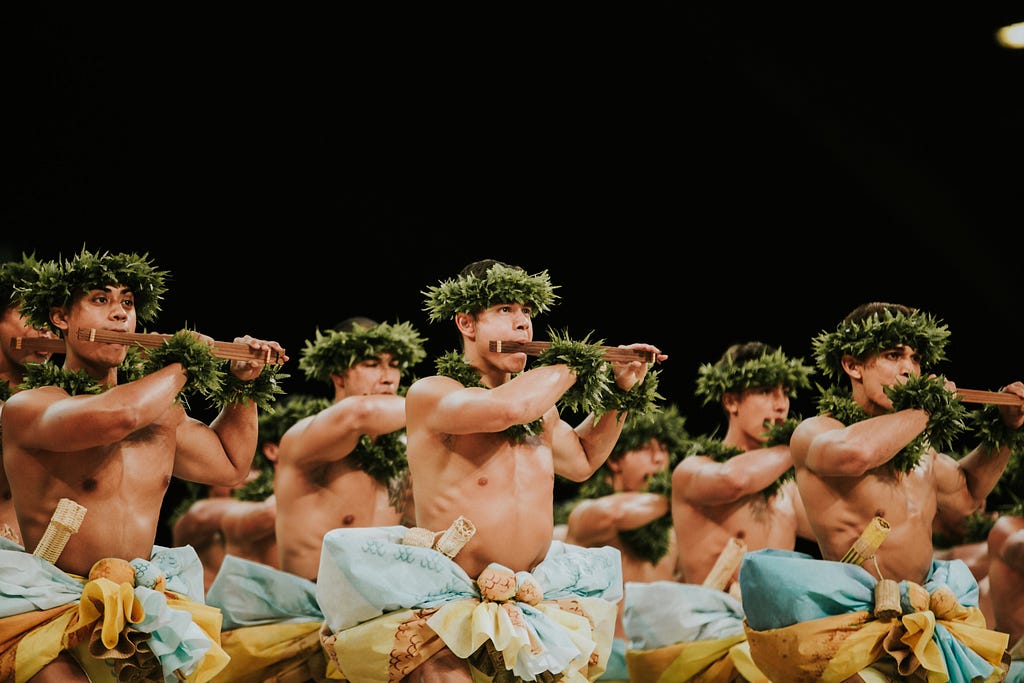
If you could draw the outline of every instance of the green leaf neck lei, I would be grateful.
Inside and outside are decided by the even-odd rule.
[[[28,390],[45,386],[54,386],[60,388],[70,395],[103,393],[109,387],[90,376],[85,370],[71,371],[50,363],[26,363],[24,380],[19,387],[24,390]]]
[[[0,379],[0,402],[3,402],[9,399],[13,393],[9,381]]]
[[[387,486],[395,479],[401,476],[408,467],[404,428],[394,432],[378,435],[375,440],[368,435],[362,435],[357,445],[348,457],[353,459],[360,469],[364,471],[382,485]]]
[[[264,459],[264,461],[259,468],[259,474],[253,479],[240,488],[232,491],[231,495],[234,499],[245,502],[263,502],[274,493],[274,471],[269,462]]]
[[[726,444],[720,439],[708,436],[700,436],[693,438],[690,446],[685,453],[684,458],[694,455],[703,455],[719,463],[723,463],[740,454],[747,452],[742,448]],[[790,467],[776,478],[773,482],[760,491],[766,501],[770,499],[776,495],[784,483],[795,478],[795,469]],[[769,428],[769,439],[763,446],[764,448],[789,442],[785,438],[780,438],[792,433],[792,426],[794,421],[787,420],[781,427]]]
[[[671,508],[666,514],[634,529],[620,531],[618,535],[622,543],[633,555],[652,564],[657,564],[667,553],[671,544],[672,522]],[[604,465],[580,487],[577,502],[584,499],[594,499],[614,494],[610,472]],[[645,485],[641,492],[659,494],[671,499],[671,472],[665,469],[652,476]]]
[[[348,457],[361,469],[383,486],[390,487],[394,481],[402,477],[408,469],[406,446],[404,438],[405,430],[401,429],[391,433],[379,435],[374,439],[368,435],[361,435],[357,444]],[[259,476],[245,486],[232,492],[232,497],[245,501],[263,501],[273,493],[274,470],[267,462],[265,466],[261,466]]]
[[[479,371],[468,363],[462,354],[457,351],[450,351],[438,358],[435,362],[436,370],[439,375],[451,378],[466,387],[473,387],[488,388],[481,381],[481,375]],[[504,430],[503,434],[513,443],[523,443],[530,437],[537,435],[542,431],[542,417],[523,425],[513,425]]]
[[[29,363],[25,365],[25,373],[23,382],[17,386],[19,390],[33,389],[45,386],[55,386],[62,389],[70,395],[102,393],[111,387],[93,378],[84,370],[72,371],[53,363]],[[146,374],[142,357],[138,348],[130,346],[125,358],[117,368],[117,383],[122,384],[138,380]]]

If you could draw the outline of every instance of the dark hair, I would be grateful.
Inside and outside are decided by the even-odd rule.
[[[734,344],[727,348],[720,358],[718,363],[726,363],[730,361],[734,364],[738,365],[750,360],[758,358],[766,354],[773,353],[776,349],[775,347],[760,341],[749,341],[747,342]]]
[[[349,332],[354,330],[358,327],[367,328],[374,327],[380,323],[366,316],[352,316],[342,321],[333,327],[333,330],[340,332]]]
[[[488,271],[495,265],[500,265],[509,268],[513,268],[522,271],[521,267],[512,265],[495,259],[483,259],[468,264],[460,271],[459,276],[465,276],[470,275],[481,278],[485,276]]]
[[[862,304],[857,307],[849,313],[843,320],[843,322],[860,322],[877,314],[881,314],[887,311],[893,314],[902,313],[909,316],[917,310],[901,304],[874,301]]]
[[[749,341],[747,342],[733,344],[727,348],[719,359],[716,365],[725,365],[730,363],[734,365],[741,365],[747,361],[759,358],[763,355],[775,351],[775,347],[760,341]],[[720,407],[727,419],[730,414],[724,402],[719,401]],[[741,393],[734,390],[727,390],[723,393]]]

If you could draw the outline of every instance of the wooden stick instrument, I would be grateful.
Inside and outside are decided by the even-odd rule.
[[[113,332],[94,329],[78,329],[77,339],[106,343],[135,344],[148,348],[155,348],[174,335],[143,333],[127,333]],[[246,343],[215,341],[212,345],[212,352],[215,357],[232,360],[255,360],[270,364],[281,364],[280,354],[269,350],[265,353],[250,348]],[[11,340],[12,348],[34,350],[55,353],[65,353],[64,340],[41,337],[16,337]]]
[[[996,404],[1003,405],[1021,405],[1024,401],[1016,395],[1005,392],[999,392],[980,390],[958,388],[956,392],[963,402],[970,403]]]
[[[549,348],[551,342],[543,341],[522,342],[510,341],[490,341],[489,350],[493,352],[506,353],[524,353],[535,356],[540,354]],[[605,358],[611,361],[631,361],[640,360],[650,363],[656,362],[657,358],[654,353],[635,349],[626,349],[609,346],[602,346]]]

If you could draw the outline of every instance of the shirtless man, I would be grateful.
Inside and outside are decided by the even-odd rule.
[[[234,492],[220,520],[224,557],[207,592],[207,604],[220,610],[222,618],[221,645],[231,659],[219,675],[224,681],[325,681],[330,677],[318,635],[324,617],[316,605],[315,582],[280,569],[276,527],[277,503],[273,488],[281,441],[285,432],[299,421],[326,409],[332,402],[326,397],[290,394],[275,409],[274,413],[260,417],[260,449],[262,466],[257,476]]]
[[[274,484],[280,441],[286,431],[299,420],[314,414],[328,405],[327,399],[299,394],[289,394],[275,408],[274,413],[261,413],[259,421],[259,453],[254,459],[254,476],[232,494],[235,503],[225,511],[221,522],[225,553],[273,567],[279,567],[279,557],[276,534],[277,505]]]
[[[324,534],[331,529],[399,524],[403,520],[407,463],[404,436],[406,420],[405,397],[398,394],[403,374],[425,357],[422,338],[410,323],[379,323],[363,317],[346,320],[335,329],[322,334],[318,329],[315,340],[308,340],[299,364],[309,379],[330,383],[335,391],[332,405],[293,424],[280,439],[274,485],[277,509],[276,523],[279,567],[285,571],[313,581],[317,576]]]
[[[420,379],[411,386],[406,401],[409,460],[418,527],[436,531],[445,530],[463,516],[474,525],[475,534],[452,558],[457,567],[474,579],[494,564],[512,572],[529,572],[543,562],[552,546],[555,473],[577,482],[587,479],[606,460],[620,434],[627,411],[620,409],[629,398],[641,397],[644,411],[651,401],[640,386],[648,372],[648,363],[641,360],[614,361],[610,377],[602,353],[596,345],[552,342],[552,356],[537,358],[539,366],[525,371],[527,354],[491,351],[490,341],[532,341],[534,313],[545,312],[556,298],[546,272],[535,274],[490,259],[469,264],[457,277],[427,290],[427,308],[432,321],[453,320],[462,338],[462,353],[452,352],[442,374]],[[445,646],[410,673],[408,680],[471,680],[468,664]],[[573,389],[579,392],[577,404],[587,416],[575,427],[560,419],[558,402],[569,398]],[[649,343],[620,347],[648,353],[661,362],[668,357]]]
[[[226,378],[207,344],[213,340],[185,330],[148,352],[135,380],[119,382],[118,369],[129,356],[129,345],[79,340],[78,329],[132,333],[139,321],[152,321],[159,309],[166,273],[155,269],[143,255],[92,253],[84,248],[75,256],[42,265],[23,293],[22,312],[33,326],[50,325],[65,338],[66,353],[63,371],[41,373],[39,385],[14,394],[2,410],[3,456],[26,549],[36,548],[62,498],[86,508],[85,518],[53,563],[62,571],[84,582],[94,565],[122,567],[133,561],[127,581],[160,581],[142,569],[150,562],[168,572],[153,551],[163,498],[172,477],[208,484],[233,485],[248,473],[256,445],[258,405],[266,406],[278,391],[273,368],[255,360],[232,360]],[[22,646],[35,647],[38,642],[7,641],[11,649],[0,655],[0,662],[17,662],[19,680],[46,681],[87,681],[96,667],[88,648],[90,627],[72,632],[67,643],[58,640],[44,658],[4,659]],[[198,391],[223,407],[209,426],[185,413],[180,397],[190,389]],[[181,664],[185,668],[221,667],[217,634],[196,628],[209,638],[210,649],[196,661]],[[279,344],[246,336],[234,339],[258,354],[288,360]],[[201,609],[202,595],[186,594],[177,607]],[[159,602],[147,605],[147,616],[158,617]],[[149,663],[155,653],[135,653]],[[67,608],[77,615],[77,598]],[[173,586],[177,576],[165,576]]]
[[[793,464],[788,443],[769,444],[769,426],[782,425],[789,419],[790,401],[799,389],[807,389],[812,368],[762,342],[754,341],[730,346],[715,364],[705,363],[699,369],[697,393],[705,402],[719,404],[727,418],[726,435],[719,441],[708,437],[695,440],[693,449],[675,467],[672,478],[672,516],[677,546],[686,550],[679,554],[679,579],[685,583],[702,584],[731,539],[740,540],[747,551],[768,547],[794,549],[798,537],[813,538],[792,475]],[[737,569],[724,589],[738,598]]]
[[[18,338],[46,337],[52,339],[57,337],[48,326],[38,329],[31,326],[20,312],[21,296],[15,289],[16,285],[30,276],[33,269],[38,263],[33,256],[23,256],[22,260],[9,262],[0,267],[0,302],[4,303],[0,313],[0,409],[7,398],[18,390],[18,386],[23,381],[25,364],[48,362],[52,353],[25,347],[16,349],[13,343]],[[22,544],[8,479],[0,461],[0,534],[18,544]]]
[[[278,442],[284,431],[302,417],[322,406],[320,401],[302,395],[290,394],[277,404],[273,413],[264,412],[259,415],[258,449],[247,478],[234,487],[214,486],[202,487],[188,481],[188,487],[197,493],[206,488],[205,496],[183,500],[179,506],[180,512],[171,518],[172,540],[175,546],[192,545],[203,564],[205,591],[209,590],[227,554],[276,567],[278,562],[275,530],[276,504],[273,492],[274,466],[277,458]]]
[[[685,420],[674,405],[657,412],[628,418],[607,462],[580,489],[580,500],[569,513],[564,542],[587,547],[612,546],[621,552],[623,583],[635,582],[674,581],[676,572],[676,543],[671,524],[671,465],[679,459],[686,440]],[[627,639],[622,620],[625,599],[619,603],[613,651],[607,670],[598,680],[629,680],[625,659]]]
[[[203,566],[204,578],[204,589],[208,591],[220,568],[226,552],[223,528],[224,515],[238,501],[231,496],[232,491],[244,485],[244,481],[234,487],[222,486],[204,486],[188,482],[188,488],[195,494],[180,502],[179,513],[173,514],[171,520],[171,538],[174,546],[189,545],[195,550]],[[205,495],[201,492],[205,489]]]
[[[946,327],[927,313],[898,304],[873,302],[857,307],[832,331],[820,334],[813,341],[817,367],[828,377],[847,380],[849,388],[827,389],[819,402],[819,415],[803,420],[792,435],[791,449],[799,490],[824,560],[861,564],[861,581],[908,581],[937,590],[940,586],[977,588],[977,584],[964,562],[935,560],[932,540],[936,519],[953,526],[981,508],[1002,475],[1024,419],[1024,404],[989,406],[972,414],[976,430],[983,435],[980,446],[958,459],[937,450],[949,446],[965,425],[966,411],[953,395],[955,384],[942,376],[925,375],[942,359],[949,333]],[[795,568],[801,562],[796,558],[747,553],[740,576],[751,652],[760,669],[774,680],[798,680],[794,667],[808,665],[806,655],[819,652],[810,642],[800,655],[781,647],[792,611],[797,604],[809,604],[793,596],[810,589]],[[895,661],[880,649],[873,651],[850,638],[844,662],[849,676],[869,668],[891,669]],[[816,560],[816,577],[824,577],[833,592],[842,593],[849,573]],[[863,533],[879,525],[888,530],[877,551],[858,543]],[[833,656],[856,627],[841,631],[821,630]],[[984,624],[981,613],[969,591],[953,596]],[[1024,399],[1024,383],[1017,381],[1004,386],[1002,391]],[[960,666],[955,656],[947,656],[943,664],[951,670]],[[841,604],[836,600],[823,610],[830,615]],[[782,569],[785,580],[771,576],[774,569]],[[751,603],[747,585],[757,594],[757,603]]]

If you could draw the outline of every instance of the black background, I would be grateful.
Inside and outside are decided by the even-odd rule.
[[[326,386],[307,385],[296,365],[306,338],[351,315],[413,322],[427,338],[432,357],[457,345],[453,325],[427,323],[421,292],[477,258],[495,258],[549,274],[562,300],[535,320],[539,340],[550,326],[615,344],[649,340],[671,356],[662,367],[662,395],[679,405],[694,431],[714,429],[721,415],[692,396],[697,367],[735,342],[758,338],[809,358],[811,338],[866,300],[896,301],[930,310],[951,327],[947,374],[961,386],[992,390],[1024,375],[1024,332],[1019,311],[1024,140],[1024,51],[1000,48],[993,35],[1002,24],[1024,20],[1020,9],[976,2],[920,14],[905,5],[714,8],[679,2],[474,5],[378,4],[371,10],[272,5],[242,10],[120,7],[21,10],[2,21],[5,191],[0,208],[0,257],[70,255],[79,249],[146,252],[173,276],[154,332],[193,327],[224,341],[246,333],[281,341],[292,354],[287,390],[326,394]],[[814,407],[801,399],[793,408],[807,415]],[[429,361],[414,373],[433,374]]]

